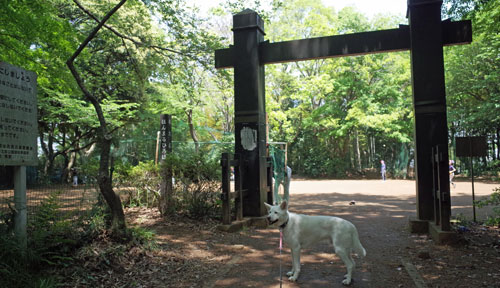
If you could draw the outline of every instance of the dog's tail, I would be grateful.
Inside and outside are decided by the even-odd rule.
[[[353,243],[353,249],[356,254],[360,257],[365,257],[366,255],[366,251],[360,242],[357,230],[355,228],[353,231],[353,235],[352,239]]]

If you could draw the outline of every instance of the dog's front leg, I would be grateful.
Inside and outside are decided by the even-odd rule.
[[[290,281],[295,281],[298,279],[300,271],[300,247],[294,247],[296,248],[291,248],[292,256],[292,271],[288,272],[287,275],[287,276],[291,276],[289,278]]]

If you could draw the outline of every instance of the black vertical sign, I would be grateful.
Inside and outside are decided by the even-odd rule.
[[[166,159],[168,153],[172,152],[172,144],[171,119],[171,115],[167,114],[161,114],[160,117],[161,126],[160,131],[160,161],[162,161]]]
[[[168,167],[162,171],[162,179],[160,185],[160,191],[159,210],[162,215],[168,214],[174,212],[173,197],[172,199],[173,191],[172,172]],[[161,124],[160,131],[160,163],[167,159],[167,154],[172,152],[172,134],[171,115],[165,114],[160,114],[160,120]]]

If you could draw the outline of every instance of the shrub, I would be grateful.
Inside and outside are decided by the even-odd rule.
[[[160,193],[161,177],[165,177],[167,169],[171,172],[173,184],[173,210],[178,214],[183,214],[193,218],[216,217],[220,216],[221,201],[220,200],[220,180],[221,174],[220,170],[219,158],[213,156],[214,153],[189,153],[185,153],[169,154],[165,160],[161,165],[155,165],[154,161],[141,162],[135,166],[130,166],[120,165],[115,171],[115,175],[114,179],[116,186],[120,187],[121,195],[125,194],[124,204],[128,206],[137,206],[152,207],[159,204]]]
[[[60,219],[57,211],[59,207],[57,196],[62,192],[54,192],[46,200],[42,202],[37,212],[33,217],[33,221],[30,221],[27,228],[29,237],[27,248],[23,249],[18,243],[17,239],[8,227],[6,222],[0,223],[0,287],[55,287],[56,282],[52,277],[45,277],[40,274],[40,269],[48,265],[65,264],[72,261],[71,253],[77,245],[79,237],[69,221]]]
[[[75,252],[83,246],[91,243],[95,240],[107,237],[106,225],[110,220],[107,205],[97,203],[89,213],[76,220],[63,218],[64,214],[60,214],[60,205],[58,199],[60,192],[53,193],[42,202],[35,215],[31,216],[28,228],[28,242],[27,249],[21,248],[10,226],[12,216],[7,213],[0,214],[0,287],[58,287],[58,279],[52,276],[43,275],[47,268],[67,267],[75,261]],[[130,228],[127,232],[128,237],[119,240],[134,246],[141,246],[152,249],[155,245],[153,233],[141,228]]]
[[[491,205],[495,207],[493,207],[493,213],[495,213],[491,216],[488,216],[488,219],[486,220],[486,224],[491,225],[495,225],[500,227],[500,187],[498,187],[493,190],[494,192],[487,198],[476,202],[477,206],[480,208]]]
[[[162,171],[171,170],[175,182],[174,189],[174,198],[177,212],[184,213],[193,218],[216,217],[220,216],[221,203],[220,199],[221,191],[220,180],[221,174],[219,160],[202,153],[195,153],[181,156],[173,154],[169,155],[162,166]]]
[[[62,262],[66,263],[71,260],[70,253],[77,247],[80,234],[73,223],[68,219],[62,218],[59,211],[60,207],[58,197],[63,191],[57,191],[51,193],[47,199],[42,202],[37,212],[29,223],[28,227],[28,231],[30,235],[28,244],[40,258],[41,264],[48,264],[53,265]]]
[[[136,166],[120,166],[120,169],[117,169],[117,176],[114,178],[117,186],[123,187],[123,191],[128,195],[124,202],[124,204],[128,206],[141,206],[152,207],[157,205],[160,192],[160,170],[159,166],[155,165],[154,161],[148,161],[146,162],[141,162]]]

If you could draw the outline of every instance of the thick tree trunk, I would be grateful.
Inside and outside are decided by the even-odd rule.
[[[127,0],[121,0],[117,5],[104,16],[97,26],[82,43],[71,57],[67,61],[67,65],[81,90],[88,101],[90,101],[94,107],[100,124],[98,131],[99,138],[98,143],[101,150],[101,156],[98,177],[98,183],[100,191],[109,207],[112,215],[112,224],[111,222],[112,233],[117,236],[122,236],[126,234],[126,224],[123,209],[120,198],[114,192],[112,188],[112,182],[109,161],[110,163],[110,155],[112,136],[107,127],[107,123],[101,106],[97,97],[88,91],[84,83],[74,65],[75,60],[83,50],[95,36],[105,23]],[[73,0],[80,8],[80,5],[77,0]]]
[[[100,191],[109,207],[111,211],[112,219],[111,227],[114,234],[119,234],[124,232],[126,228],[125,218],[120,197],[113,190],[111,173],[110,164],[111,140],[101,138],[99,141],[99,145],[101,149],[100,160],[99,172],[98,177],[98,183]]]

